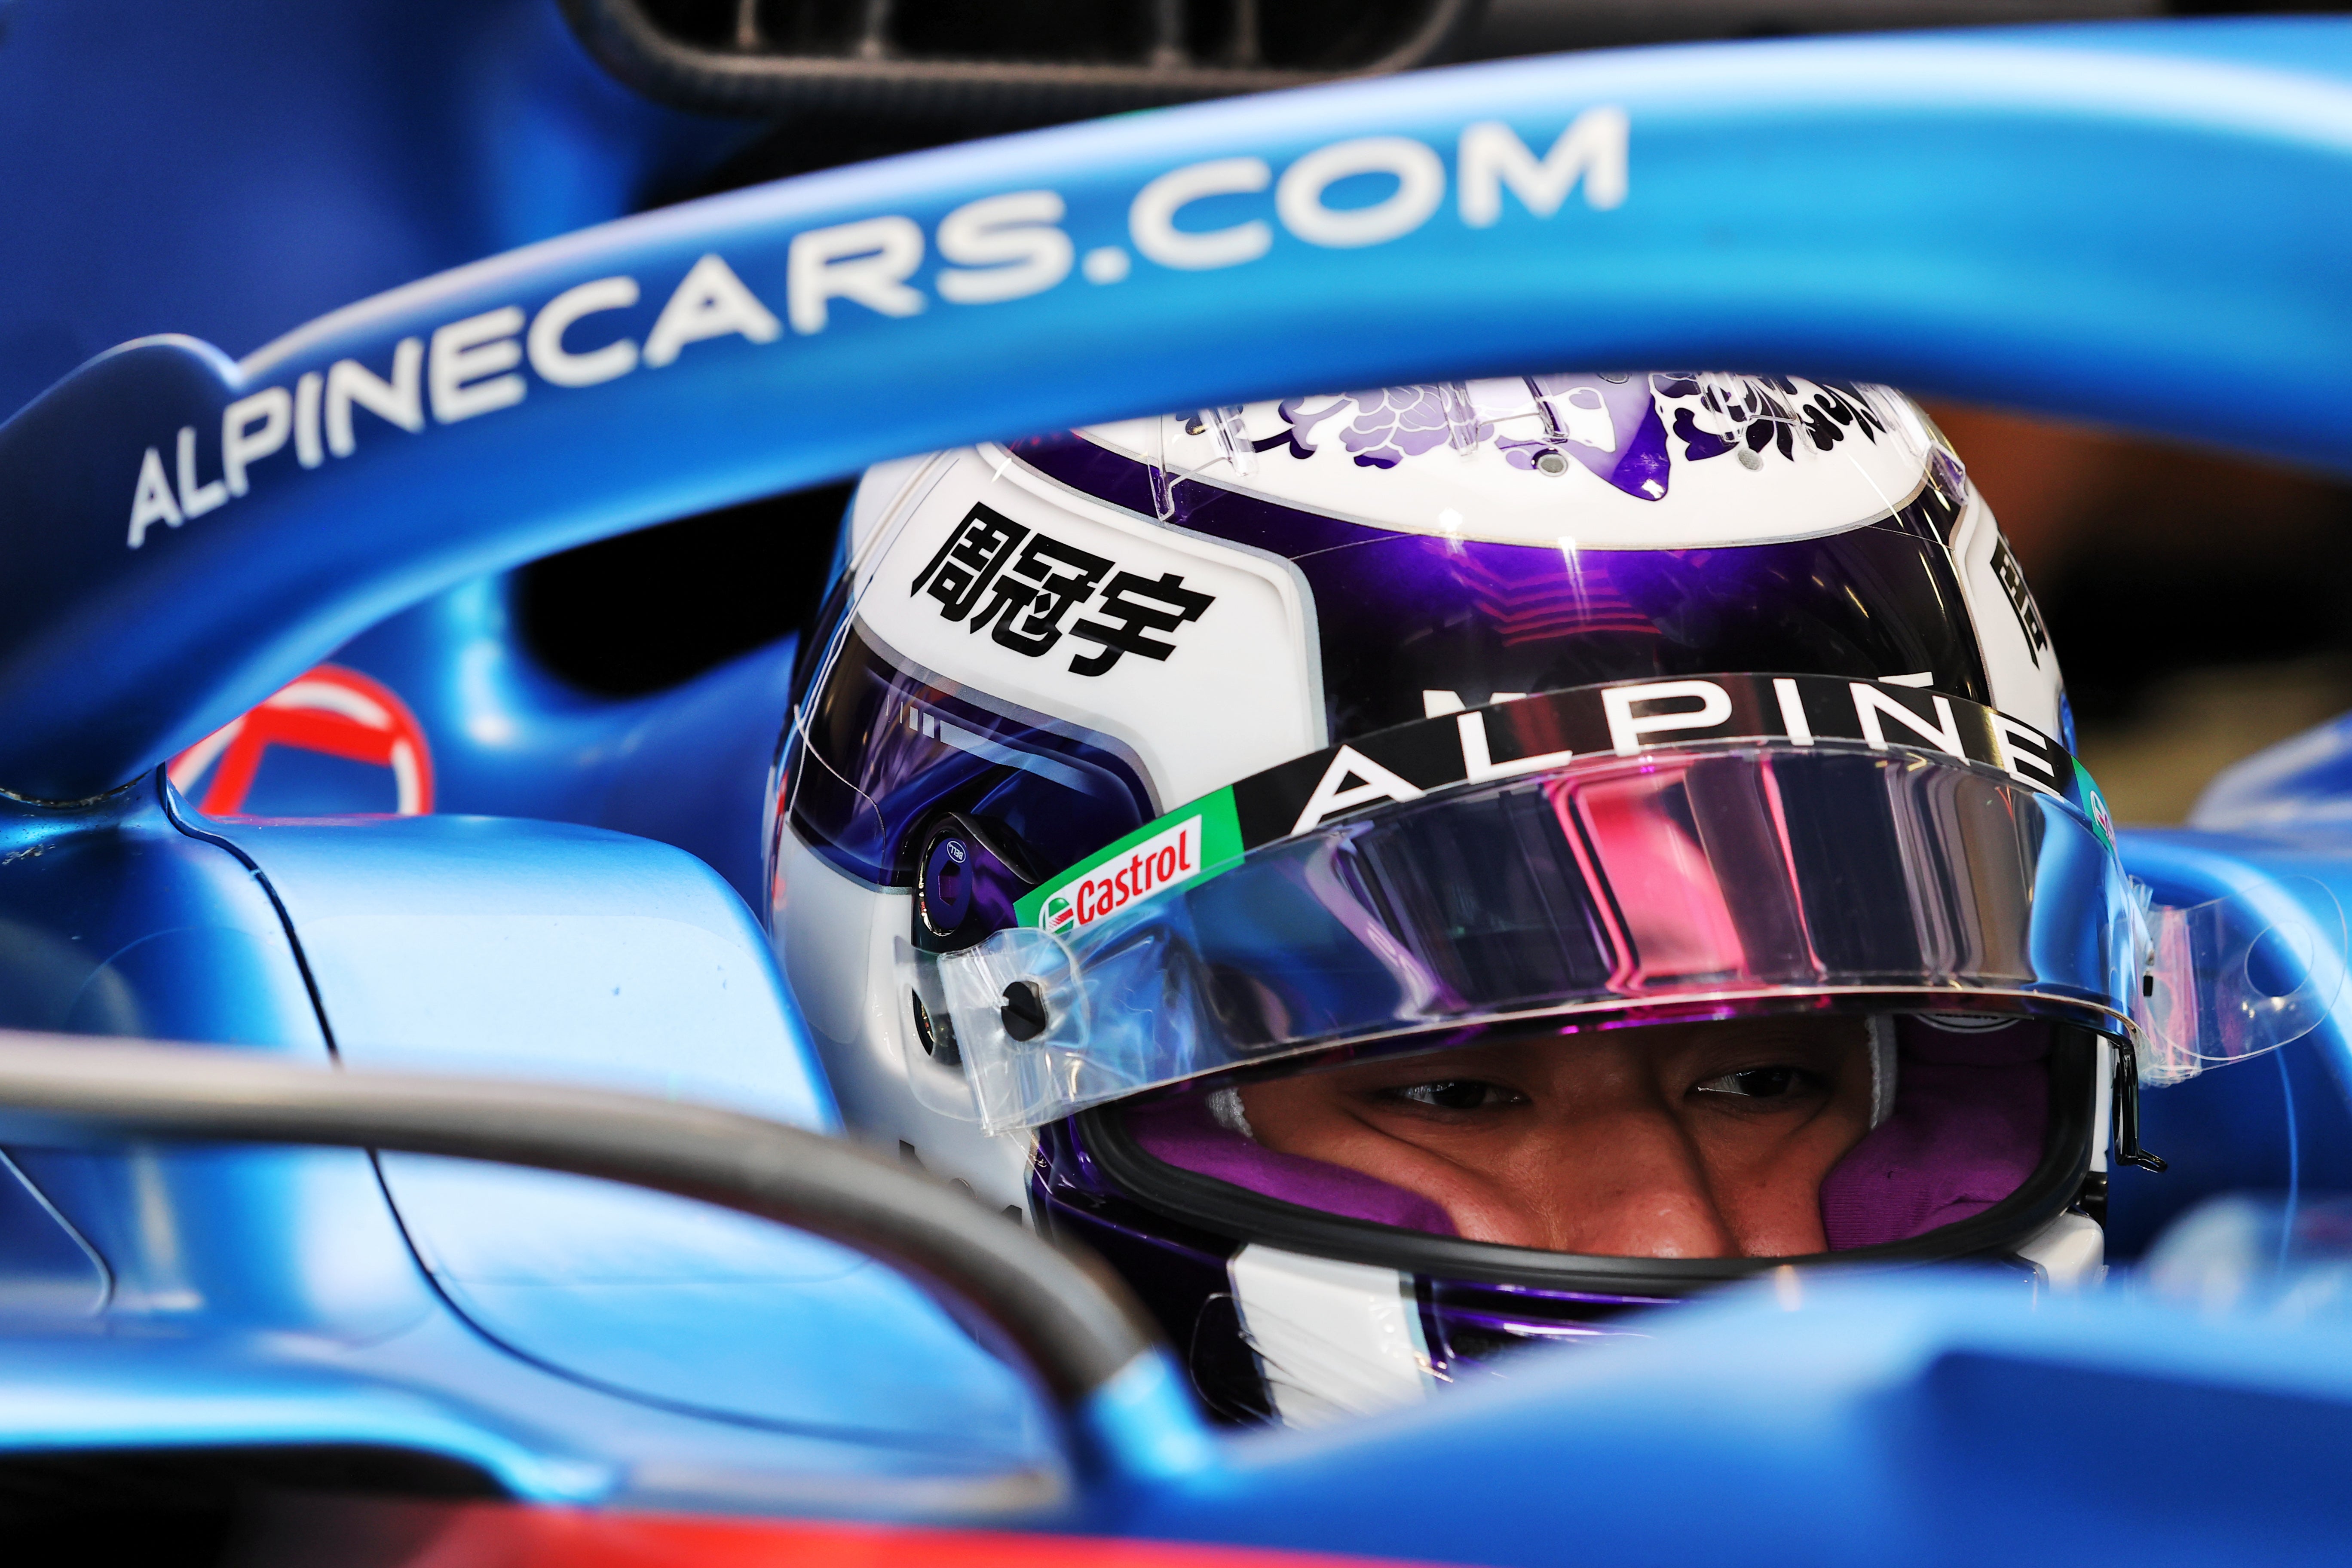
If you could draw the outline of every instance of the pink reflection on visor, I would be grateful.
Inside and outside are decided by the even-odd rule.
[[[1624,996],[1701,984],[1783,983],[1808,969],[1819,973],[1791,868],[1795,858],[1771,763],[1723,765],[1733,759],[1699,758],[1652,764],[1633,773],[1555,779],[1543,788],[1616,953],[1609,988]]]

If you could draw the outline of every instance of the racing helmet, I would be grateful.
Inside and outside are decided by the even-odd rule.
[[[2016,560],[1956,456],[1916,404],[1885,386],[1679,371],[1525,375],[1223,406],[881,464],[858,487],[772,778],[771,929],[852,1128],[1005,1214],[1090,1245],[1136,1286],[1217,1412],[1310,1424],[1416,1398],[1521,1342],[1603,1334],[1624,1310],[1796,1259],[1975,1259],[2065,1281],[2096,1272],[2111,1108],[2128,1158],[2133,1020],[2153,1007],[2156,938],[2074,742],[2059,665]]]

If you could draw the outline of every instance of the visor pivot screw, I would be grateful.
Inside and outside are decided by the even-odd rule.
[[[1041,1035],[1048,1026],[1049,1017],[1040,987],[1033,981],[1023,980],[1012,983],[1004,988],[1001,1021],[1006,1035],[1013,1040],[1025,1042]]]

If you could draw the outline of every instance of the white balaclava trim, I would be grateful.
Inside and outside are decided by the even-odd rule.
[[[1248,1122],[1238,1088],[1228,1087],[1213,1091],[1206,1097],[1206,1106],[1213,1120],[1222,1128],[1255,1142],[1254,1131]]]

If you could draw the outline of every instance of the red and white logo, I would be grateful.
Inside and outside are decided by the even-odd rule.
[[[243,811],[266,752],[273,746],[316,752],[389,769],[394,778],[397,815],[423,815],[433,810],[434,784],[430,750],[421,725],[401,699],[387,686],[353,669],[323,663],[171,761],[167,772],[173,785],[185,793],[205,781],[198,809],[209,815],[232,815]]]

